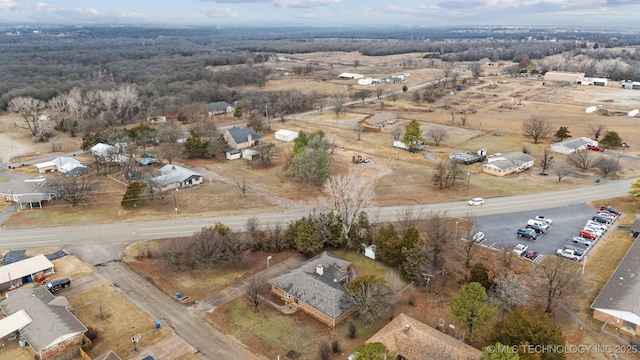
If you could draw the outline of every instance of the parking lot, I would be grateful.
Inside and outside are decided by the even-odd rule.
[[[528,245],[529,250],[533,250],[543,255],[555,254],[556,250],[566,245],[570,245],[582,249],[586,248],[571,242],[572,238],[578,235],[579,230],[584,227],[586,222],[595,215],[597,209],[584,204],[567,206],[539,211],[529,211],[507,214],[483,216],[472,218],[476,223],[476,227],[473,231],[480,231],[485,233],[485,239],[482,244],[496,249],[501,249],[505,247],[513,248],[518,244]],[[526,226],[527,220],[535,218],[536,215],[542,215],[553,220],[552,228],[536,240],[530,240],[516,236],[517,230]]]

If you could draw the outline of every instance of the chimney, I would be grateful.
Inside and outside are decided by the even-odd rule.
[[[316,266],[316,273],[321,276],[323,275],[323,266],[324,265],[320,264]]]

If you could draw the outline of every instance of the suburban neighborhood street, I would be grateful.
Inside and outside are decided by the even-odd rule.
[[[184,213],[173,219],[73,226],[26,229],[0,229],[0,247],[8,250],[41,247],[59,247],[65,249],[93,268],[96,273],[153,318],[168,327],[198,351],[198,356],[204,359],[260,359],[234,340],[216,330],[201,317],[202,309],[184,307],[127,267],[120,260],[123,251],[127,244],[137,241],[170,237],[188,236],[205,226],[211,226],[216,222],[221,222],[235,230],[244,230],[248,219],[255,216],[263,227],[279,223],[286,224],[307,215],[307,210],[291,210],[280,213],[215,217],[191,217]],[[470,207],[465,201],[435,204],[396,206],[368,209],[371,219],[394,221],[410,210],[423,218],[436,211],[446,212],[449,216],[470,217],[550,208],[627,195],[631,185],[636,179],[607,182],[573,189],[485,199],[486,205]]]

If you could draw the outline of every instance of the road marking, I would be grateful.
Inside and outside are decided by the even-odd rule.
[[[50,235],[44,235],[36,236],[32,235],[26,236],[12,237],[4,238],[4,240],[21,240],[25,239],[44,238],[50,238],[54,236],[52,235],[48,234]],[[53,240],[56,241],[58,240]]]
[[[41,244],[58,243],[61,241],[57,240],[49,240],[47,241],[31,241],[27,243],[30,245],[37,244]],[[1,243],[3,247],[4,246],[22,246],[26,245],[25,242],[17,242],[15,243]]]

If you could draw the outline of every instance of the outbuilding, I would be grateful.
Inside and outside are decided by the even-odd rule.
[[[45,255],[40,254],[40,255],[35,256],[0,267],[0,291],[5,291],[11,288],[18,287],[25,283],[35,280],[38,275],[49,275],[54,273],[54,265],[49,261]]]
[[[282,129],[275,132],[275,139],[278,140],[287,142],[292,141],[298,137],[299,133],[299,132],[294,131],[290,130]]]

